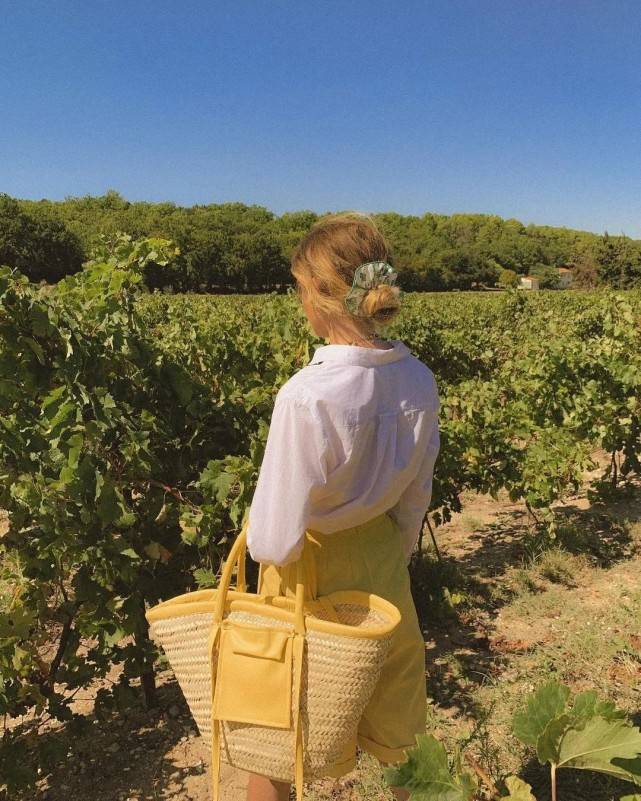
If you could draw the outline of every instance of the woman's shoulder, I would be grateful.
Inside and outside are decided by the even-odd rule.
[[[411,355],[408,360],[409,365],[412,372],[420,376],[428,390],[438,397],[438,386],[436,377],[432,369],[424,362],[415,355]]]
[[[308,374],[308,367],[304,367],[295,373],[284,383],[280,387],[276,396],[276,402],[279,403],[287,402],[295,405],[312,406],[318,401],[318,386],[316,386],[312,376]]]
[[[305,407],[313,416],[326,424],[331,419],[340,419],[343,407],[357,401],[354,383],[344,365],[335,365],[325,363],[321,365],[306,365],[291,376],[279,389],[275,401],[279,405],[284,404],[296,407]]]

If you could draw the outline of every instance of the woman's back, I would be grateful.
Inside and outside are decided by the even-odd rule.
[[[364,522],[387,510],[402,531],[407,559],[413,549],[431,496],[433,466],[439,449],[438,413],[440,404],[433,372],[411,353],[403,341],[391,340],[389,349],[333,344],[318,346],[311,361],[280,388],[276,399],[267,444],[251,508],[247,543],[252,558],[265,563],[284,564],[295,560],[302,550],[305,528],[329,534]]]

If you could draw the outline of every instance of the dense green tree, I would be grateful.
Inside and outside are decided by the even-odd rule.
[[[580,289],[592,289],[599,285],[599,267],[593,254],[587,251],[578,255],[575,259],[573,266],[573,286]]]
[[[82,267],[83,253],[79,240],[60,221],[43,216],[35,218],[21,209],[19,203],[5,194],[0,194],[0,264],[15,268],[36,282],[43,280],[49,282],[56,282],[66,274],[75,273]]]
[[[493,262],[482,254],[478,249],[471,245],[467,245],[456,248],[451,248],[440,255],[440,261],[443,271],[444,282],[449,289],[470,289],[474,286],[487,285],[494,285],[498,278],[498,274]]]
[[[20,257],[29,276],[43,275],[49,282],[78,269],[80,262],[100,240],[101,235],[116,235],[119,231],[137,238],[148,236],[172,238],[180,247],[184,262],[181,275],[164,276],[162,269],[154,272],[154,285],[162,286],[168,277],[176,291],[217,292],[244,292],[283,291],[293,282],[289,268],[291,255],[299,240],[322,215],[310,210],[288,212],[278,216],[262,206],[238,203],[204,204],[182,207],[170,202],[130,202],[112,188],[102,196],[67,197],[64,201],[15,201],[5,208],[3,240],[7,264]],[[535,225],[487,214],[444,214],[402,215],[391,211],[372,215],[392,245],[393,262],[399,273],[399,286],[408,291],[436,291],[494,286],[502,270],[510,270],[518,274],[535,272],[543,278],[543,286],[554,285],[554,268],[580,266],[580,281],[623,288],[641,284],[641,243],[624,236],[601,236],[583,231]],[[43,237],[51,241],[52,253],[46,254]],[[48,259],[46,272],[37,272],[44,259]],[[69,243],[69,235],[75,238],[76,252]],[[38,228],[40,235],[34,239],[32,232]]]
[[[516,287],[519,283],[519,277],[517,273],[513,270],[507,269],[502,269],[499,274],[498,281],[498,285],[504,287]]]
[[[597,263],[601,281],[617,288],[627,288],[639,284],[641,277],[641,243],[624,236],[612,237],[606,231],[603,236],[597,239],[593,251]]]

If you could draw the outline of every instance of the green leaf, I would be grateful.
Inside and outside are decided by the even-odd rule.
[[[196,526],[190,526],[181,524],[181,538],[186,544],[191,545],[195,544],[198,539],[198,531]]]
[[[76,434],[69,438],[68,465],[71,468],[75,468],[78,466],[79,458],[84,442],[83,438],[81,434]]]
[[[181,405],[187,405],[193,396],[193,383],[188,373],[183,368],[176,364],[169,364],[165,366],[165,373],[173,390],[180,401]]]
[[[550,721],[542,733],[537,739],[536,746],[537,756],[542,765],[547,762],[558,764],[559,758],[559,746],[563,735],[572,722],[571,717],[567,713]]]
[[[36,356],[40,364],[44,365],[45,361],[44,353],[41,345],[37,341],[30,337],[24,337],[25,342],[33,352]]]
[[[523,781],[519,777],[511,776],[504,781],[509,792],[509,796],[504,796],[501,801],[537,801],[534,795],[533,795],[531,786]]]
[[[128,511],[123,511],[124,507],[122,503],[120,503],[119,507],[122,512],[118,518],[116,519],[115,524],[118,529],[126,529],[131,527],[136,521],[136,513]]]
[[[95,472],[95,494],[94,499],[97,501],[101,494],[104,483],[104,479],[102,474],[97,469]]]
[[[563,767],[594,770],[641,784],[641,730],[621,720],[610,720],[597,716],[588,721],[582,729],[570,728],[562,735],[558,744],[558,768]]]
[[[62,385],[52,390],[44,399],[41,406],[42,413],[48,417],[49,416],[48,412],[49,406],[56,403],[60,398],[66,389],[66,385]]]
[[[214,483],[216,500],[221,503],[225,501],[228,497],[231,489],[237,479],[235,475],[223,471],[217,478]]]
[[[397,767],[383,769],[384,776],[389,785],[411,788],[411,798],[420,801],[472,801],[477,785],[470,773],[450,771],[446,750],[442,743],[433,736],[419,733],[416,737],[417,745],[407,750],[407,760]]]
[[[12,664],[16,671],[20,671],[22,667],[26,662],[28,657],[28,652],[24,649],[17,645],[14,648],[12,658]]]
[[[104,524],[114,523],[121,515],[121,506],[116,489],[108,476],[102,478],[102,485],[97,502],[97,512]]]
[[[128,634],[123,628],[117,626],[112,633],[106,633],[104,637],[104,641],[106,645],[110,647],[115,645]]]
[[[210,588],[214,588],[218,586],[218,576],[212,571],[205,568],[198,568],[193,571],[193,575],[199,589]]]
[[[181,539],[186,543],[191,545],[196,543],[199,537],[198,527],[204,514],[200,511],[195,513],[190,509],[183,509],[180,516],[179,522],[181,529]]]
[[[52,330],[52,326],[49,320],[47,312],[42,307],[33,305],[29,311],[32,324],[32,331],[37,336],[45,336]]]
[[[626,714],[623,710],[618,710],[612,702],[599,700],[595,691],[590,690],[579,693],[575,697],[570,714],[579,725],[597,714],[607,720],[625,719]]]
[[[540,687],[527,697],[525,710],[518,711],[513,717],[513,727],[514,733],[519,740],[528,745],[536,746],[539,737],[553,720],[564,713],[570,692],[569,688],[555,680],[551,680]]]
[[[74,401],[69,400],[62,403],[51,420],[50,423],[49,431],[53,431],[56,427],[61,425],[61,424],[69,422],[74,415],[77,407]]]
[[[627,759],[616,757],[611,759],[611,763],[616,772],[617,777],[637,785],[641,785],[641,755],[633,759]]]

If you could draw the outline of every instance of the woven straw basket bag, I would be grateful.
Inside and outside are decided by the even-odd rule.
[[[281,781],[295,783],[297,801],[303,801],[303,780],[323,777],[355,737],[359,720],[374,691],[401,615],[397,606],[375,594],[357,590],[345,590],[306,600],[302,557],[296,561],[296,598],[247,593],[245,574],[247,517],[224,565],[218,588],[189,592],[164,601],[146,610],[150,636],[164,650],[202,737],[211,746],[213,799],[219,801],[220,762]],[[236,565],[236,589],[230,589],[231,576]]]

